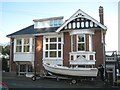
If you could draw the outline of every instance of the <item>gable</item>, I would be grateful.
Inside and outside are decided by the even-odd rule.
[[[101,27],[92,21],[88,19],[84,18],[79,17],[81,18],[77,18],[71,21],[64,27],[63,27],[61,31],[66,30],[70,30],[73,29],[71,30],[76,29],[82,29],[95,28],[99,28]]]
[[[107,27],[102,24],[87,14],[81,10],[80,9],[67,20],[62,24],[60,28],[58,28],[56,32],[62,31],[65,30],[77,29],[81,29],[96,28],[102,28],[103,30],[107,30]]]

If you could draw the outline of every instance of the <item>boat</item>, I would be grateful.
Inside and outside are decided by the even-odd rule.
[[[77,67],[69,67],[57,65],[48,63],[43,63],[44,68],[49,72],[55,74],[60,75],[64,75],[62,76],[66,75],[65,76],[80,77],[96,77],[98,72],[98,69],[96,68],[91,68]]]

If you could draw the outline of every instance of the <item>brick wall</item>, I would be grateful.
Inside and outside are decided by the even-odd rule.
[[[35,61],[34,65],[36,69],[36,72],[40,72],[43,68],[42,62],[43,56],[43,36],[39,36],[35,38]]]
[[[77,39],[76,41],[77,35],[73,35],[73,41],[74,39],[73,44],[73,51],[76,52],[77,50],[76,51]]]
[[[98,65],[103,64],[103,45],[101,41],[101,30],[95,30],[95,32],[92,38],[93,38],[93,51],[97,52],[96,53],[96,67],[98,67]]]
[[[89,51],[89,34],[86,34],[86,51]]]
[[[64,39],[63,52],[63,65],[65,66],[69,66],[69,52],[71,52],[71,37],[69,33],[70,32],[64,32]]]

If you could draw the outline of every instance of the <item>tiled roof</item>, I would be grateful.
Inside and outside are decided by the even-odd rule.
[[[13,36],[20,35],[30,35],[34,34],[47,33],[54,32],[60,27],[52,27],[46,28],[34,29],[34,25],[30,25],[32,26],[29,26],[23,29],[8,35],[6,36],[8,37],[12,36],[11,37]]]

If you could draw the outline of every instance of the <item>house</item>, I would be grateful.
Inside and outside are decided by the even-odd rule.
[[[92,63],[94,67],[98,67],[100,64],[104,64],[104,49],[105,35],[107,28],[104,24],[103,8],[101,5],[99,8],[99,12],[100,22],[99,22],[80,9],[74,13],[71,17],[64,21],[63,20],[64,16],[48,18],[40,19],[34,19],[34,25],[31,25],[23,29],[8,35],[6,36],[10,38],[11,46],[11,55],[10,60],[11,66],[10,71],[15,71],[20,75],[24,74],[28,72],[32,72],[34,71],[39,72],[44,69],[43,67],[43,63],[49,63],[62,65],[67,66],[76,66],[74,65],[84,66],[84,65],[80,63],[83,63],[76,60],[80,56],[88,60],[91,60],[91,65]]]
[[[112,85],[116,84],[114,83],[117,82],[118,78],[119,80],[120,74],[120,52],[118,51],[106,51],[105,55],[106,54],[105,68],[106,73],[105,74],[106,80],[107,82],[105,83]]]

